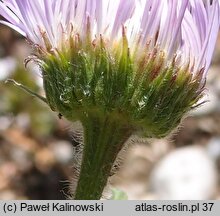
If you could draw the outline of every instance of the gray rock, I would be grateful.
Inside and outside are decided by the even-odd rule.
[[[209,156],[205,149],[200,147],[186,147],[175,150],[162,159],[155,167],[151,174],[150,181],[150,185],[154,193],[157,195],[158,199],[174,199],[183,200],[196,199],[201,200],[206,199],[210,199],[214,197],[217,185],[217,171],[214,164],[213,160]]]
[[[199,105],[197,108],[192,111],[191,110],[191,115],[196,116],[208,115],[216,111],[218,111],[219,107],[219,99],[214,89],[209,89],[201,99],[198,103],[198,104],[202,103],[204,104]]]
[[[214,137],[208,142],[207,146],[207,150],[210,156],[215,160],[216,160],[220,159],[220,137]]]
[[[0,59],[0,70],[1,68],[0,76],[0,80],[7,80],[5,79],[9,78],[16,68],[17,64],[16,60],[12,57],[8,57]]]
[[[65,141],[57,141],[59,142],[55,142],[50,145],[51,150],[52,150],[55,157],[57,161],[64,164],[69,163],[72,159],[73,161],[74,153],[73,148],[71,144],[69,142]]]

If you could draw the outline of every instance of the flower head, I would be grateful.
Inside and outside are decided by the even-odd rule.
[[[135,130],[142,130],[148,136],[164,136],[177,126],[183,115],[195,105],[202,95],[206,76],[211,60],[219,28],[220,18],[219,0],[162,0],[57,0],[1,0],[0,5],[0,13],[6,20],[1,22],[16,30],[28,39],[35,46],[37,58],[41,60],[41,65],[47,99],[52,109],[62,113],[69,119],[79,119],[88,112],[111,113],[119,117],[120,121],[125,121]]]

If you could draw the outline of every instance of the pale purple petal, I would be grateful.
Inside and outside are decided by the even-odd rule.
[[[214,2],[212,6],[208,5],[207,8],[209,14],[210,12],[210,15],[208,19],[208,25],[206,31],[206,36],[204,41],[203,42],[203,46],[201,52],[200,58],[198,63],[198,67],[205,66],[205,76],[211,63],[211,59],[214,51],[215,45],[217,38],[219,29],[220,17],[220,11],[219,2],[215,1]]]
[[[26,33],[24,32],[19,28],[17,26],[5,21],[0,21],[0,23],[5,25],[13,29],[22,35],[26,37]]]
[[[44,36],[48,37],[46,43],[50,43],[50,47],[58,49],[63,45],[64,39],[72,34],[72,28],[82,39],[86,39],[87,30],[89,21],[92,39],[97,38],[100,34],[113,44],[120,42],[122,29],[123,25],[126,29],[126,34],[131,52],[136,49],[137,41],[139,41],[139,49],[141,52],[143,46],[150,42],[149,49],[152,50],[156,47],[160,49],[165,53],[167,64],[171,63],[174,56],[178,56],[180,66],[190,63],[195,66],[192,73],[197,73],[201,68],[205,68],[205,75],[210,65],[219,28],[220,23],[219,0],[213,0],[213,4],[208,0],[128,0],[45,0],[4,0],[0,2],[0,13],[6,20],[1,22],[17,31],[28,38],[34,43],[39,45],[47,50]]]
[[[115,37],[126,21],[131,17],[134,12],[135,6],[135,1],[133,0],[121,0],[118,8],[116,16],[114,22],[112,33],[112,37]]]

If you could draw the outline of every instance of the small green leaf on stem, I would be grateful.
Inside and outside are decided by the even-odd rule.
[[[113,187],[112,192],[111,200],[128,200],[128,197],[126,193],[118,189],[114,188]]]
[[[48,104],[47,101],[48,100],[44,97],[43,97],[40,95],[34,92],[27,87],[22,84],[19,83],[12,79],[8,79],[4,82],[7,83],[11,83],[17,87],[23,90],[29,94],[35,97],[36,97],[45,103]]]

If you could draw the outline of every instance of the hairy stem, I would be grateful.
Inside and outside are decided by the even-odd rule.
[[[122,149],[123,145],[130,136],[132,131],[128,128],[126,124],[122,123],[118,118],[112,118],[112,115],[99,117],[92,115],[88,115],[82,122],[84,129],[84,146],[83,155],[80,173],[74,198],[77,200],[97,200],[101,198],[103,190],[107,182],[113,164],[120,150]]]

